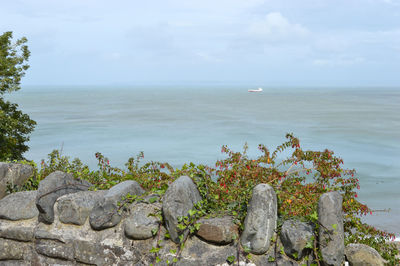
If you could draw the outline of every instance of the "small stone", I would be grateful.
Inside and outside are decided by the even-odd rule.
[[[92,185],[85,180],[75,179],[72,174],[66,173],[59,171],[55,171],[49,175],[39,183],[39,187],[37,192],[36,203],[37,208],[39,211],[39,220],[43,222],[51,224],[54,220],[54,205],[56,200],[63,195],[71,193],[75,193],[79,191],[83,191],[87,190]]]
[[[270,241],[276,228],[277,216],[277,200],[275,192],[271,186],[267,184],[259,184],[254,187],[252,196],[247,211],[247,215],[244,222],[244,230],[241,237],[241,244],[244,248],[248,248],[252,254],[262,254],[266,252],[270,245]]]
[[[203,218],[196,222],[197,223],[201,224],[198,231],[197,230],[196,235],[205,240],[212,243],[219,244],[228,244],[232,242],[234,238],[238,236],[238,228],[233,222],[232,217],[228,216],[218,217],[205,219]]]
[[[20,192],[13,193],[7,196],[0,200],[0,219],[12,220],[13,221],[29,219],[36,217],[39,213],[36,207],[35,203],[36,199],[37,191],[24,191]]]
[[[0,162],[0,199],[1,199],[6,196],[7,186],[8,185],[15,186],[13,185],[21,186],[32,176],[33,172],[33,167],[29,165],[24,164],[8,163]]]
[[[181,176],[181,177],[174,181],[168,188],[163,198],[162,209],[165,220],[166,227],[170,234],[171,238],[175,243],[179,243],[179,236],[182,232],[177,228],[178,222],[178,217],[187,216],[189,211],[193,208],[194,204],[201,200],[201,197],[197,188],[193,181],[189,177],[185,176]]]
[[[284,247],[285,254],[297,260],[299,260],[305,256],[310,251],[306,249],[307,243],[312,240],[313,234],[313,227],[309,224],[300,221],[294,220],[287,220],[283,223],[280,236],[282,243]]]
[[[345,249],[345,253],[346,257],[349,262],[350,266],[382,266],[386,264],[387,262],[380,255],[375,249],[364,244],[348,244]]]
[[[320,225],[319,228],[319,245],[322,257],[325,265],[334,266],[342,265],[344,258],[344,229],[343,225],[342,202],[342,196],[337,191],[324,193],[320,198],[318,205],[318,220]]]
[[[81,191],[76,193],[65,195],[57,199],[57,207],[59,219],[62,223],[68,224],[83,225],[95,205],[104,195],[106,191]]]
[[[102,230],[108,228],[113,227],[118,224],[121,220],[121,216],[118,212],[118,204],[121,200],[124,197],[128,194],[135,195],[140,195],[145,192],[136,181],[129,180],[120,183],[111,188],[95,205],[91,211],[89,218],[89,221],[92,228],[96,230]]]
[[[160,221],[156,217],[151,214],[155,215],[157,211],[160,211],[161,207],[158,203],[158,205],[154,204],[138,203],[133,206],[130,216],[126,219],[125,224],[125,235],[131,239],[140,240],[148,239],[153,237],[153,230],[158,230],[159,225]]]

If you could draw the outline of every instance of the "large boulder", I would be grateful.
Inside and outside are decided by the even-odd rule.
[[[49,175],[39,183],[39,187],[37,193],[36,201],[36,205],[39,211],[39,221],[47,223],[52,223],[54,220],[54,205],[56,200],[60,197],[66,194],[82,191],[88,190],[91,184],[85,180],[75,179],[72,174],[59,171],[55,171]]]
[[[254,187],[252,196],[247,211],[247,215],[244,222],[244,230],[241,236],[241,245],[245,248],[249,249],[252,254],[262,254],[266,252],[270,245],[270,240],[272,237],[276,228],[277,216],[277,198],[274,190],[269,184],[259,184]]]
[[[375,249],[364,244],[350,244],[346,246],[345,250],[345,254],[350,266],[384,266],[387,262],[380,255]]]
[[[233,222],[232,217],[228,216],[223,217],[207,218],[203,218],[198,221],[200,225],[199,229],[195,234],[204,240],[215,244],[222,245],[231,243],[238,235],[238,228]]]
[[[284,247],[285,254],[297,260],[301,259],[310,251],[306,249],[307,243],[312,240],[313,234],[313,226],[309,224],[296,220],[286,220],[282,226],[280,237],[282,243]]]
[[[320,225],[319,228],[319,245],[324,264],[327,265],[337,266],[342,265],[344,258],[344,232],[342,208],[342,196],[337,191],[324,193],[320,198],[318,204],[318,220]]]
[[[37,216],[39,212],[38,211],[35,205],[37,191],[21,191],[23,192],[18,192],[8,195],[0,200],[0,219],[12,220],[13,221],[21,220],[30,219]]]
[[[57,207],[58,215],[60,222],[67,224],[83,225],[87,219],[91,211],[95,205],[104,195],[106,191],[99,190],[101,191],[82,191],[75,193],[65,195],[57,199]]]
[[[111,188],[99,201],[97,201],[90,214],[89,219],[90,224],[93,229],[98,230],[102,230],[108,228],[113,227],[118,224],[121,220],[121,216],[119,212],[118,213],[119,208],[118,203],[121,202],[122,198],[128,195],[140,195],[145,192],[136,181],[129,180],[120,183]]]
[[[8,163],[0,162],[0,199],[1,199],[6,196],[7,185],[15,186],[14,185],[20,186],[22,185],[32,176],[33,172],[33,167],[29,165],[12,163]]]
[[[138,203],[132,207],[130,216],[125,220],[125,235],[132,239],[139,240],[150,239],[153,235],[153,230],[158,230],[159,225],[160,223],[159,219],[154,215],[161,210],[161,206],[159,203],[155,204]]]
[[[179,236],[182,232],[178,228],[178,217],[187,216],[190,209],[194,208],[194,204],[201,200],[200,194],[195,184],[189,177],[185,176],[181,176],[170,185],[165,194],[163,198],[162,209],[165,220],[166,227],[170,234],[171,238],[175,243],[179,243]]]

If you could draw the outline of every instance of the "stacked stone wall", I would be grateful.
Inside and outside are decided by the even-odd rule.
[[[240,259],[240,265],[311,265],[314,259],[313,254],[307,244],[315,237],[313,225],[294,220],[287,220],[283,224],[279,238],[276,234],[277,218],[277,200],[273,188],[267,184],[259,184],[254,188],[242,234],[238,236],[238,228],[233,222],[233,217],[227,216],[201,219],[199,229],[194,236],[189,236],[183,249],[179,252],[179,235],[188,233],[179,229],[177,217],[186,215],[201,198],[196,186],[189,177],[183,176],[170,185],[162,199],[156,195],[145,196],[143,201],[121,207],[119,203],[126,194],[140,195],[146,192],[134,181],[125,181],[106,191],[89,191],[90,184],[85,181],[73,179],[71,175],[57,171],[42,180],[37,191],[29,191],[12,193],[0,200],[0,265],[166,265],[179,256],[178,261],[173,265],[227,265],[227,258],[233,256]],[[319,245],[324,265],[343,265],[346,255],[348,260],[364,259],[369,256],[369,261],[374,261],[375,265],[383,265],[384,261],[374,249],[358,245],[344,246],[343,221],[341,207],[341,195],[336,192],[328,192],[320,198],[318,209],[319,223]],[[153,213],[162,212],[164,219],[163,224]],[[251,259],[246,258],[243,250],[252,254]],[[154,247],[159,247],[157,253],[158,261],[154,253]],[[360,250],[366,254],[360,256]],[[170,238],[165,237],[168,231]]]

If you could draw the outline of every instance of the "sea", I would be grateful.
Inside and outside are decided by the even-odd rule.
[[[363,217],[364,221],[380,229],[400,235],[400,88],[332,88],[328,87],[300,88],[263,87],[262,93],[250,93],[247,89],[258,89],[251,86],[186,86],[63,86],[26,86],[6,98],[18,104],[37,124],[28,144],[30,148],[25,157],[38,163],[54,149],[61,150],[63,155],[79,158],[93,169],[98,166],[94,153],[100,152],[108,158],[113,166],[123,167],[130,157],[136,156],[140,151],[144,151],[144,162],[153,161],[168,162],[177,168],[188,162],[199,164],[214,165],[215,161],[226,157],[221,152],[222,145],[226,145],[236,151],[242,151],[245,144],[249,146],[248,154],[251,158],[259,155],[257,144],[265,144],[271,151],[285,140],[286,133],[292,133],[299,138],[303,149],[318,150],[329,149],[344,160],[345,168],[356,169],[360,181],[359,200],[374,210],[373,214]]]

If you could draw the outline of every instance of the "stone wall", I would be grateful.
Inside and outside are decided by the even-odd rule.
[[[188,238],[182,250],[179,254],[179,235],[188,233],[180,230],[178,226],[178,217],[186,215],[201,198],[196,186],[189,177],[183,176],[170,185],[162,199],[157,195],[146,196],[143,201],[121,207],[118,203],[124,195],[130,194],[142,195],[145,191],[134,181],[125,181],[106,191],[89,191],[90,184],[85,181],[73,179],[72,175],[61,172],[54,172],[40,182],[38,190],[12,193],[0,200],[0,265],[165,265],[179,256],[179,260],[173,265],[227,265],[227,258],[231,256],[240,257],[239,265],[311,265],[314,256],[306,244],[314,237],[313,225],[293,220],[284,221],[279,239],[276,235],[277,213],[277,202],[274,190],[267,184],[259,184],[254,189],[238,246],[238,229],[231,216],[219,217],[200,220],[201,226],[195,235]],[[376,265],[383,265],[383,260],[376,251],[366,246],[354,245],[345,248],[341,207],[341,195],[336,192],[328,192],[321,197],[318,208],[320,228],[319,237],[319,245],[325,265],[343,265],[345,257],[357,266],[356,260],[369,258],[358,265],[366,265],[371,261]],[[153,214],[161,211],[164,218],[164,225]],[[251,259],[246,258],[242,250],[246,250],[252,254]],[[154,250],[156,251],[160,261],[156,261]],[[155,250],[158,242],[161,246],[159,250]],[[166,239],[166,232],[171,236]],[[155,230],[160,232],[154,235]]]

